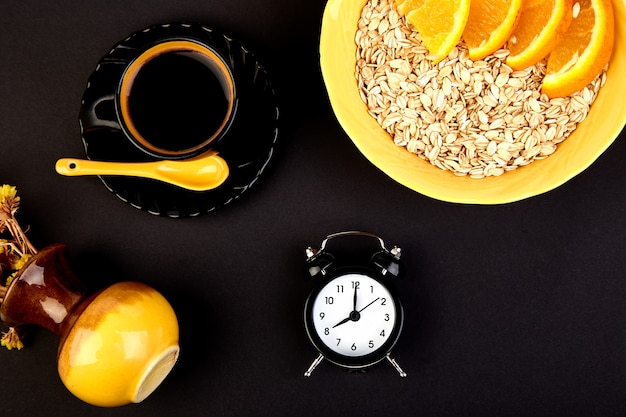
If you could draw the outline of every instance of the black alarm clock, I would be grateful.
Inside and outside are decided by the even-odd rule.
[[[316,250],[310,247],[306,249],[306,275],[316,280],[315,286],[307,298],[304,309],[304,320],[306,332],[310,341],[320,354],[304,374],[308,377],[319,364],[325,359],[334,364],[349,370],[363,370],[386,359],[403,378],[406,374],[392,357],[390,352],[397,342],[403,327],[404,311],[400,300],[392,281],[404,275],[404,267],[400,260],[401,250],[395,246],[390,250],[386,248],[383,240],[375,234],[359,231],[346,231],[329,235],[322,242],[320,248]],[[341,258],[327,249],[329,240],[347,236],[363,236],[377,239],[379,247],[364,262],[356,262],[351,258]]]

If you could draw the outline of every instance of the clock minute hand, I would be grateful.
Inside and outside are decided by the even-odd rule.
[[[362,309],[358,310],[358,313],[360,313],[368,307],[380,299],[380,297],[378,297],[364,307]]]

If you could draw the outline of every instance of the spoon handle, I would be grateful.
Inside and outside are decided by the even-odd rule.
[[[154,162],[123,163],[122,165],[115,163],[100,161],[87,160],[72,158],[61,158],[56,163],[55,168],[58,173],[65,176],[111,175],[116,175],[133,176],[151,178],[154,174],[150,171]]]

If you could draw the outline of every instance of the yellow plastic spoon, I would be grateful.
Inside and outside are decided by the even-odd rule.
[[[111,162],[88,160],[72,158],[62,158],[57,161],[55,167],[57,173],[67,176],[104,175],[130,176],[154,179],[194,191],[208,191],[221,185],[229,175],[229,170],[225,161],[213,151],[196,157],[184,160],[163,160],[151,162]]]

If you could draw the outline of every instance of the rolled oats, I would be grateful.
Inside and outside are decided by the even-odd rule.
[[[434,64],[416,33],[398,13],[392,0],[369,0],[362,10],[355,39],[357,46],[357,64],[355,73],[361,98],[367,104],[369,112],[392,138],[395,144],[440,168],[461,176],[476,178],[498,176],[539,159],[546,158],[557,150],[557,146],[571,134],[586,116],[606,78],[605,70],[588,87],[569,97],[549,99],[539,91],[545,71],[545,62],[517,72],[503,62],[510,52],[503,48],[483,60],[472,61],[464,44],[460,42],[446,59]]]

